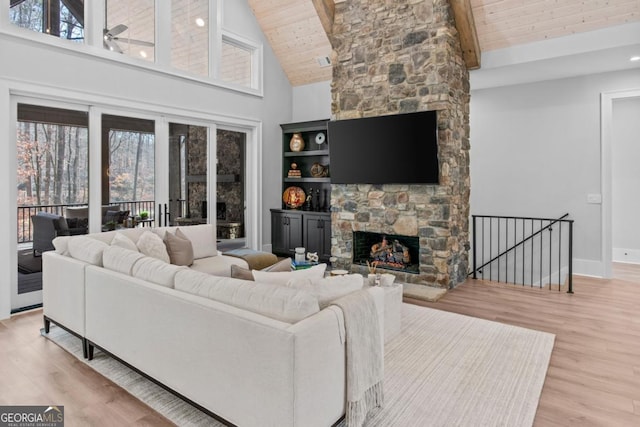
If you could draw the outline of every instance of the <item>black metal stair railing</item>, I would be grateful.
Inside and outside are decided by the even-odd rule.
[[[475,279],[486,279],[494,281],[541,287],[548,285],[549,289],[556,284],[559,291],[566,282],[568,293],[573,293],[573,222],[568,213],[556,219],[481,215],[472,215],[472,255],[473,269],[470,275]]]

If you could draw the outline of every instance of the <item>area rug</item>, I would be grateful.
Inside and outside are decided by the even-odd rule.
[[[532,426],[555,339],[555,335],[409,304],[402,304],[402,333],[385,345],[385,378],[384,382],[385,406],[370,415],[365,426],[397,426]],[[176,424],[182,426],[223,426],[219,422],[186,403],[97,350],[94,361],[84,361]],[[45,336],[82,360],[81,340],[52,325],[50,334]]]

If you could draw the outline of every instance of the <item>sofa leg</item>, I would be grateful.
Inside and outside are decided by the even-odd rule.
[[[93,360],[94,351],[94,347],[92,343],[89,341],[85,339],[82,339],[86,341],[85,349],[87,353],[87,359],[91,361],[92,360]]]
[[[88,359],[88,341],[87,339],[83,337],[82,340],[83,357],[86,359]]]
[[[47,335],[50,331],[50,323],[51,323],[49,319],[45,316],[43,316],[44,326],[45,333],[47,333]]]

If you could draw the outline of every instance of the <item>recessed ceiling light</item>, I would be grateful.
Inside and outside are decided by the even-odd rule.
[[[195,21],[196,25],[200,27],[204,27],[205,26],[205,22],[204,19],[200,18],[196,18]]]
[[[640,61],[640,56],[634,56],[630,58],[630,61]]]
[[[141,57],[146,58],[147,58],[147,54],[146,51],[142,50],[141,49],[139,53]]]

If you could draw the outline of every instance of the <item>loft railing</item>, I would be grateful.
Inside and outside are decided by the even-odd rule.
[[[67,207],[75,207],[88,206],[85,204],[51,204],[47,205],[39,205],[17,206],[17,243],[27,243],[33,241],[33,229],[31,217],[42,211],[58,215],[63,216]],[[132,215],[136,215],[143,211],[148,211],[153,218],[155,203],[152,199],[151,201],[126,201],[109,203],[110,205],[119,206],[119,210],[129,210]]]
[[[560,291],[566,282],[568,293],[573,293],[572,281],[573,265],[573,220],[568,219],[569,213],[557,219],[479,215],[472,215],[472,255],[473,269],[470,275],[475,279],[480,278],[494,281],[541,287],[546,286],[550,289],[556,285]]]

